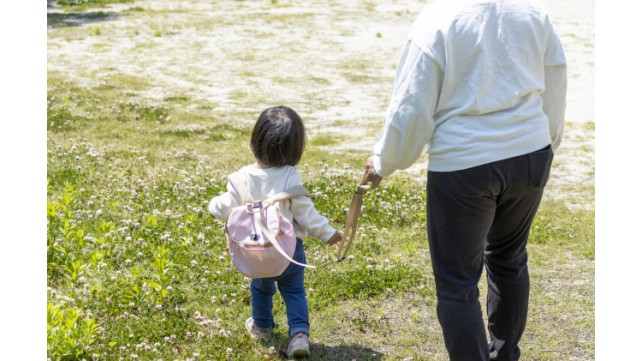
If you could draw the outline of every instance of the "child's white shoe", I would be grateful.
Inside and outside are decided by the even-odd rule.
[[[310,345],[309,342],[308,335],[302,333],[298,333],[292,337],[289,343],[287,351],[287,355],[289,358],[298,357],[309,357],[310,353],[309,349]]]
[[[268,330],[264,330],[257,328],[254,324],[253,318],[251,317],[246,320],[245,325],[246,329],[250,332],[252,338],[255,339],[268,340],[272,335],[272,333],[273,329]]]

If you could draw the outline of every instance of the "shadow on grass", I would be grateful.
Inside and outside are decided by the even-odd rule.
[[[383,360],[383,354],[372,349],[359,345],[344,344],[333,346],[326,345],[318,343],[312,343],[310,348],[311,352],[311,360],[328,360],[332,361],[337,360],[355,360],[359,361],[374,360]]]
[[[70,12],[66,13],[50,12],[48,10],[47,17],[47,26],[52,28],[67,27],[72,27],[104,21],[114,20],[117,16],[116,12],[93,11],[81,12]]]
[[[309,361],[323,360],[332,361],[340,360],[371,361],[376,361],[383,360],[383,354],[370,348],[354,344],[327,345],[314,341],[310,343],[310,357],[305,359]],[[259,340],[264,346],[269,347],[273,346],[276,347],[280,359],[288,359],[286,352],[288,344],[288,339],[284,334],[274,335],[270,340]]]

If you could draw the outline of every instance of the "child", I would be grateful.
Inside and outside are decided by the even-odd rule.
[[[262,200],[302,183],[300,175],[294,167],[298,164],[304,149],[306,137],[304,126],[298,114],[293,110],[282,105],[263,110],[255,125],[251,136],[250,145],[257,163],[243,167],[238,171],[245,180],[248,191],[253,200]],[[272,296],[276,293],[275,281],[285,303],[289,329],[290,340],[287,351],[288,357],[309,357],[309,322],[307,302],[304,285],[304,267],[291,263],[281,275],[273,278],[252,279],[250,285],[251,293],[252,315],[245,323],[246,328],[255,338],[268,339],[274,327]],[[341,240],[341,233],[336,231],[329,223],[328,219],[317,211],[309,197],[299,197],[280,202],[278,206],[282,215],[288,218],[294,226],[297,237],[297,243],[293,257],[296,262],[306,263],[302,238],[309,235],[333,245]],[[232,185],[228,184],[226,192],[211,200],[208,209],[212,216],[224,220],[227,212],[232,208],[243,203]]]

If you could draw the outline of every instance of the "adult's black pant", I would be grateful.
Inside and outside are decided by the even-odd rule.
[[[443,332],[445,344],[451,360],[516,360],[521,356],[518,344],[526,324],[529,295],[528,259],[526,246],[531,225],[540,203],[553,158],[552,147],[548,146],[535,152],[462,170],[449,172],[428,171],[427,194],[427,220],[430,251],[438,298],[437,313]],[[479,299],[478,285],[484,264],[487,274],[487,311],[490,340],[487,340]]]

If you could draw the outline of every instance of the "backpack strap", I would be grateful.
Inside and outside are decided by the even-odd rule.
[[[263,205],[268,205],[273,204],[280,201],[291,198],[304,197],[310,197],[309,193],[304,187],[300,185],[296,185],[285,191],[272,196],[262,201]]]
[[[292,198],[310,196],[307,190],[302,185],[298,185],[292,187],[286,191],[277,194],[262,201],[261,204],[265,207],[283,200]],[[289,261],[294,264],[308,268],[316,268],[315,266],[298,262],[291,258],[283,249],[275,237],[270,231],[259,215],[259,211],[255,215],[255,220],[259,219],[260,220],[259,224],[263,231],[269,238],[272,244],[279,253]]]
[[[315,266],[302,263],[296,261],[289,256],[283,249],[274,235],[272,234],[263,220],[262,218],[259,223],[264,233],[268,236],[270,241],[277,251],[285,258],[292,263],[308,268],[316,268]],[[260,218],[259,212],[255,212],[255,219]]]

